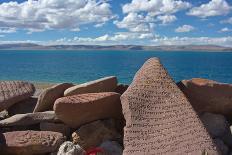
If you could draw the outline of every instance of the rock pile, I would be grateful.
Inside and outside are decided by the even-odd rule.
[[[211,155],[220,154],[232,154],[232,136],[230,128],[232,119],[232,86],[229,84],[222,84],[211,80],[201,79],[184,80],[178,83],[179,89],[173,81],[157,58],[153,58],[148,60],[136,74],[130,86],[118,84],[116,76],[107,77],[93,81],[77,85],[69,83],[63,83],[55,85],[43,90],[35,89],[34,85],[28,82],[18,81],[4,81],[0,82],[0,155],[32,155],[36,154],[45,155],[85,155],[100,154],[115,155],[128,154],[132,155],[143,154],[191,154],[198,155],[207,154]]]

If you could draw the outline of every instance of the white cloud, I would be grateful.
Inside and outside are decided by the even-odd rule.
[[[228,32],[232,31],[232,29],[230,29],[226,27],[222,28],[219,32],[223,33],[224,32]]]
[[[200,5],[199,7],[195,7],[190,10],[187,14],[187,15],[196,16],[202,18],[211,17],[209,16],[214,16],[225,15],[229,13],[232,8],[227,2],[226,0],[211,0],[209,3]]]
[[[189,32],[194,30],[195,28],[193,26],[189,25],[185,25],[181,26],[175,29],[175,32],[180,33]]]
[[[172,14],[181,10],[186,9],[192,6],[191,5],[191,4],[187,2],[185,2],[181,0],[132,0],[132,2],[124,5],[123,7],[123,11],[124,13],[135,12],[141,12],[146,11],[144,12],[149,12],[149,14],[154,15],[152,16],[163,14]]]
[[[220,21],[221,24],[232,24],[232,17],[229,18],[225,20]]]
[[[16,31],[16,29],[14,28],[0,27],[0,33],[15,33]]]
[[[176,16],[172,15],[161,15],[156,18],[161,21],[162,21],[162,24],[166,24],[171,23],[177,20]]]
[[[0,3],[0,25],[3,27],[25,29],[30,30],[30,32],[46,30],[47,29],[79,29],[81,25],[92,23],[97,24],[106,22],[114,17],[111,11],[111,5],[104,0],[29,0],[21,3],[13,2]]]

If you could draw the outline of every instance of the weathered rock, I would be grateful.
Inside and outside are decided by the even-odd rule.
[[[31,97],[27,99],[14,104],[15,105],[13,105],[7,110],[10,116],[16,115],[17,114],[21,114],[32,113],[35,107],[37,102],[37,98],[33,97]]]
[[[115,92],[121,94],[122,94],[126,91],[129,86],[130,85],[120,84],[116,87]]]
[[[100,146],[100,148],[104,148],[103,149],[106,153],[108,155],[122,155],[123,151],[122,147],[115,141],[107,141],[103,142]]]
[[[85,124],[92,121],[100,119],[109,118],[121,118],[122,116],[120,99],[120,95],[116,93],[112,92],[106,92],[104,93],[93,93],[77,95],[70,96],[57,99],[54,105],[54,110],[58,118],[71,127],[76,128],[83,124]]]
[[[117,78],[114,76],[109,76],[111,77],[107,77],[103,78],[93,81],[85,83],[71,87],[66,90],[65,89],[64,96],[68,96],[80,94],[91,93],[108,92],[112,92],[116,89],[117,85]]]
[[[35,124],[43,122],[60,122],[56,116],[54,112],[55,111],[47,111],[45,112],[32,113],[22,114],[18,114],[8,118],[0,121],[0,127],[20,126],[32,125]]]
[[[32,131],[28,130],[30,131],[19,131],[3,133],[0,140],[0,146],[1,154],[7,154],[22,155],[26,155],[39,154],[53,152],[57,150],[61,144],[65,141],[65,137],[60,133],[53,132],[47,131]]]
[[[221,153],[223,155],[228,155],[229,151],[229,149],[224,143],[222,140],[217,138],[218,139],[214,139],[214,141],[217,147]]]
[[[55,100],[61,97],[63,97],[64,91],[70,87],[71,87],[74,85],[70,83],[61,83],[63,84],[58,84],[49,88],[48,88],[41,93],[38,98],[38,101],[35,108],[33,112],[41,112],[45,111],[52,110]]]
[[[78,145],[73,144],[72,142],[67,141],[65,142],[61,145],[57,154],[58,155],[84,155],[86,154],[85,150],[84,150]]]
[[[68,137],[70,133],[70,129],[67,125],[60,123],[59,123],[44,122],[40,123],[40,130],[43,131],[50,131],[57,132],[61,133],[67,137]]]
[[[208,131],[212,138],[222,137],[229,129],[229,124],[224,116],[219,114],[205,113],[204,114],[200,116],[200,118],[202,121],[202,122]]]
[[[8,111],[4,110],[5,111],[1,111],[0,114],[0,120],[3,120],[9,117]]]
[[[232,118],[232,89],[232,85],[230,84],[219,83],[215,81],[205,79],[195,78],[194,79],[188,80],[184,80],[178,83],[179,88],[182,90],[189,100],[193,107],[198,113],[207,112],[222,114],[227,116],[228,117]]]
[[[74,143],[79,145],[86,150],[99,146],[101,143],[107,140],[115,140],[120,138],[121,137],[114,128],[111,127],[113,126],[109,126],[103,121],[98,120],[88,124],[82,126],[76,131],[72,134],[72,138]]]
[[[207,154],[214,155],[218,154],[218,151],[209,135],[192,107],[182,92],[180,91],[157,58],[152,58],[148,60],[136,74],[131,84],[125,93],[121,97],[123,113],[126,121],[126,125],[124,128],[124,149],[123,154],[126,155],[149,154],[188,154],[201,155],[207,152]]]
[[[21,101],[26,99],[33,95],[35,89],[33,85],[33,84],[27,82],[19,81],[4,81],[0,82],[0,111],[5,110],[3,109],[7,109],[10,107],[14,104]]]

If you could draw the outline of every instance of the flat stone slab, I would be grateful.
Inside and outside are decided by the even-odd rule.
[[[59,121],[54,112],[55,111],[47,111],[45,112],[30,113],[24,114],[18,114],[10,117],[6,119],[0,121],[0,127],[4,127],[19,126],[33,125],[38,123],[45,122],[59,122]]]
[[[53,109],[53,107],[55,100],[61,97],[63,97],[64,91],[70,87],[74,85],[70,83],[60,83],[62,84],[58,84],[46,89],[39,95],[38,100],[33,112],[41,112],[51,110]]]
[[[7,109],[14,104],[18,102],[26,99],[33,95],[34,91],[35,93],[35,88],[32,84],[28,82],[18,81],[1,81],[0,84],[0,111]]]
[[[112,92],[106,92],[104,93],[93,93],[77,95],[70,96],[57,99],[54,105],[54,110],[56,114],[57,117],[66,124],[74,128],[79,127],[80,125],[88,123],[99,119],[110,118],[122,118],[122,115],[120,99],[120,94]]]
[[[107,77],[85,83],[74,86],[69,88],[64,92],[64,96],[68,96],[81,94],[90,93],[108,92],[114,92],[117,86],[117,78],[114,76],[109,76],[111,77]]]
[[[152,58],[148,60],[136,74],[131,84],[124,94],[121,97],[123,112],[126,121],[126,125],[124,129],[124,148],[123,154],[126,155],[149,154],[188,154],[201,155],[205,153],[212,155],[218,154],[218,151],[209,135],[190,104],[182,92],[178,88],[160,62],[158,58]]]
[[[27,131],[23,131],[7,132],[2,134],[0,140],[0,146],[1,154],[6,154],[27,155],[38,154],[54,152],[58,150],[60,145],[65,141],[65,137],[60,133],[48,131],[33,131],[29,130]]]

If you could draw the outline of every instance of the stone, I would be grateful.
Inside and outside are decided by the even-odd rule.
[[[114,76],[109,76],[111,77],[107,77],[85,83],[71,87],[66,90],[65,89],[64,96],[68,96],[81,94],[90,93],[108,92],[112,92],[116,89],[117,85],[117,78]]]
[[[103,149],[106,153],[108,155],[122,155],[123,151],[122,147],[115,141],[107,141],[103,142],[100,146],[100,148],[104,148]]]
[[[55,100],[61,97],[63,97],[64,91],[70,87],[71,87],[74,85],[70,83],[60,83],[62,84],[58,84],[46,89],[39,95],[38,100],[38,101],[35,108],[33,112],[41,112],[45,111],[52,110]]]
[[[1,111],[0,114],[0,120],[3,120],[9,117],[8,111],[4,110],[5,111]]]
[[[217,147],[222,155],[228,155],[229,151],[229,149],[224,143],[222,140],[217,138],[218,139],[214,139],[214,141]]]
[[[99,119],[110,118],[123,118],[122,113],[120,99],[120,94],[119,94],[112,92],[106,92],[104,93],[92,93],[76,95],[60,98],[55,101],[54,108],[57,117],[66,124],[73,128],[76,128],[82,125]]]
[[[74,143],[67,141],[65,142],[61,145],[57,154],[58,155],[86,155],[85,149],[84,151],[79,145],[72,144]]]
[[[117,132],[115,128],[111,128],[113,127],[106,124],[108,123],[99,120],[82,126],[76,131],[72,134],[72,138],[74,143],[80,145],[83,149],[87,150],[98,146],[103,142],[107,140],[116,140],[121,138],[121,137]]]
[[[57,123],[45,122],[41,122],[40,125],[40,130],[43,131],[50,131],[62,133],[64,135],[68,137],[70,134],[70,128],[66,125],[62,123]]]
[[[0,84],[0,111],[2,111],[9,108],[10,107],[14,104],[21,101],[26,99],[33,95],[34,91],[35,93],[35,89],[33,85],[33,84],[27,82],[19,81],[1,81]]]
[[[43,122],[60,122],[56,116],[54,112],[55,111],[47,111],[45,112],[32,113],[22,114],[18,114],[10,117],[6,119],[0,121],[0,127],[4,127],[19,126],[24,126],[36,124]]]
[[[216,113],[224,115],[227,117],[232,118],[232,89],[232,84],[230,84],[218,83],[218,82],[206,79],[194,78],[195,79],[187,80],[182,80],[182,81],[178,83],[179,88],[182,90],[192,105],[195,110],[200,114],[204,112]]]
[[[116,87],[115,92],[121,94],[122,94],[126,91],[129,86],[129,85],[124,84],[120,84]]]
[[[0,139],[0,146],[1,154],[5,154],[24,155],[41,154],[53,152],[57,150],[61,144],[65,141],[65,137],[60,133],[47,131],[32,131],[28,130],[30,131],[19,131],[3,133]]]
[[[145,63],[136,74],[131,84],[121,98],[123,113],[126,121],[126,125],[124,128],[124,149],[123,154],[126,155],[149,154],[188,154],[201,155],[206,153],[212,155],[219,154],[218,150],[196,113],[182,92],[178,88],[174,82],[168,74],[166,70],[160,62],[158,58],[151,58],[145,62]]]
[[[205,113],[204,114],[200,116],[200,118],[202,122],[213,139],[214,138],[221,137],[228,131],[230,127],[229,128],[229,124],[224,116],[219,114]]]
[[[37,102],[37,98],[33,97],[31,97],[27,99],[14,104],[15,105],[13,105],[7,110],[10,116],[16,115],[17,114],[21,114],[32,113],[35,107]]]

